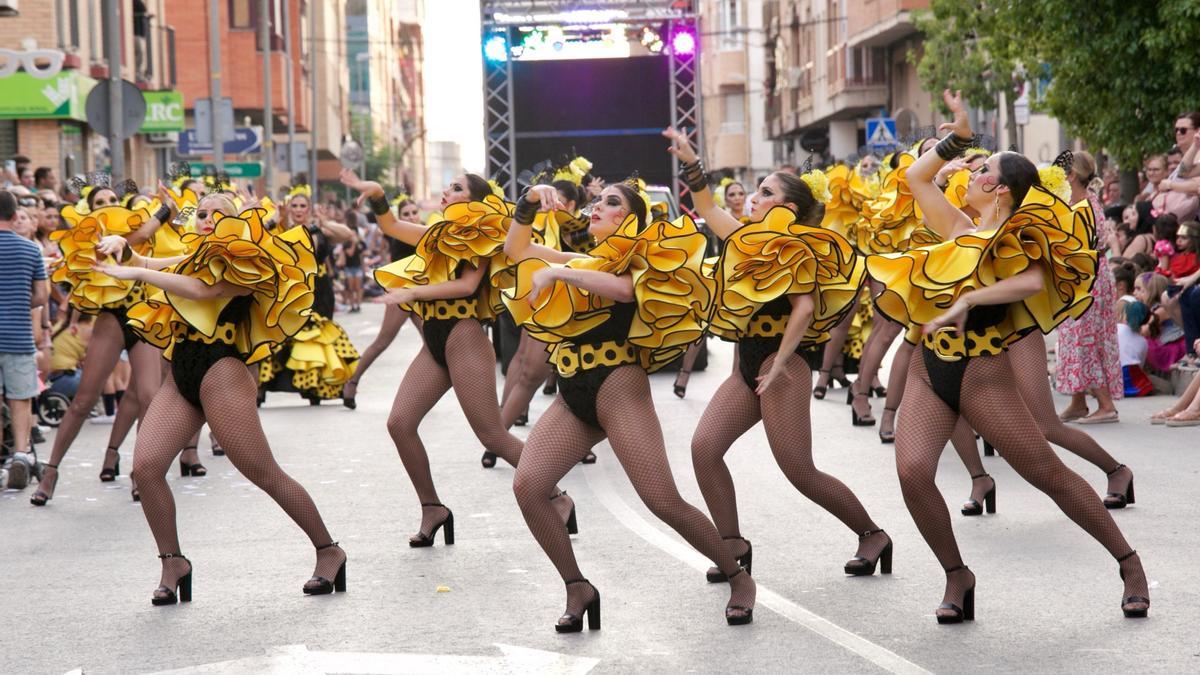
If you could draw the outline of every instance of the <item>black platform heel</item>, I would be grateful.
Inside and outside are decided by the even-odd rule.
[[[685,398],[688,384],[690,377],[691,371],[681,369],[677,374],[673,386],[673,391],[676,396],[681,399]],[[679,380],[682,375],[685,379],[684,383],[680,385]]]
[[[739,605],[727,605],[725,611],[725,616],[728,625],[746,625],[752,623],[753,619],[753,607],[747,607]],[[740,568],[734,574],[729,577],[731,579],[743,573],[749,573],[746,568]],[[731,614],[732,611],[743,612],[739,615],[735,615]]]
[[[882,424],[878,435],[880,439],[881,444],[894,444],[896,436],[895,431],[895,414],[898,410],[895,408],[890,408],[885,406],[884,411],[893,413],[893,429],[889,432],[885,432],[882,428]]]
[[[581,464],[595,464],[597,460],[597,456],[592,451],[588,451],[581,460]]]
[[[569,535],[578,534],[578,528],[576,510],[576,506],[572,498],[571,500],[571,509],[565,524],[565,526]],[[570,498],[565,490],[551,498],[552,501],[561,497],[566,497]]]
[[[966,621],[975,621],[975,583],[965,590],[962,607],[948,602],[941,603],[937,609],[944,609],[953,611],[954,615],[936,615],[937,623],[942,624],[957,624]],[[960,570],[970,570],[966,565],[961,565],[945,570],[947,575]]]
[[[877,563],[881,574],[891,574],[894,544],[888,535],[888,542],[882,550],[877,558],[873,560],[857,555],[845,564],[844,571],[847,575],[858,576],[869,576],[874,574]],[[859,535],[860,541],[877,533],[886,533],[881,529],[867,531]]]
[[[347,381],[343,387],[342,396],[342,402],[344,407],[351,410],[356,410],[357,406],[356,398],[358,382],[352,379]],[[353,395],[347,397],[345,394],[346,385],[352,386]]]
[[[994,456],[996,453],[995,447],[985,439],[983,445],[983,455],[987,457]]]
[[[825,399],[829,385],[815,385],[812,393],[814,399],[821,400]],[[818,375],[830,375],[831,371],[827,370],[818,370]]]
[[[885,387],[881,385],[882,386],[869,387],[869,393],[877,398],[886,398],[887,391]]]
[[[30,503],[35,506],[45,506],[53,497],[42,490],[39,483],[39,488],[30,498]],[[57,487],[58,464],[43,463],[43,473],[46,468],[50,468],[56,470],[56,475],[55,490]]]
[[[566,586],[582,583],[586,583],[591,586],[594,593],[593,599],[586,605],[583,610],[587,617],[588,630],[601,630],[601,600],[599,591],[584,578],[565,581]],[[554,626],[557,633],[570,633],[581,632],[583,628],[583,616],[565,613]],[[567,622],[563,623],[564,618]]]
[[[326,578],[314,575],[303,587],[303,593],[310,595],[321,595],[346,591],[346,560],[343,560],[332,582]],[[317,552],[332,547],[340,547],[337,541],[316,547]]]
[[[447,517],[438,523],[434,525],[430,533],[419,532],[414,539],[409,540],[409,546],[414,548],[423,547],[430,547],[434,545],[434,539],[439,530],[444,526],[445,528],[443,535],[445,545],[454,545],[454,520],[452,512],[447,508]],[[443,504],[437,503],[422,503],[421,507],[437,507],[446,508]]]
[[[969,499],[965,502],[961,510],[962,515],[967,516],[979,516],[984,513],[985,507],[988,514],[994,514],[996,511],[996,484],[994,479],[992,479],[993,485],[984,495],[984,504],[980,504],[977,500]],[[980,474],[971,476],[972,480],[986,477],[991,478],[987,473]]]
[[[529,418],[528,412],[527,410],[515,419],[514,426],[523,427],[528,424]]]
[[[746,543],[747,549],[745,553],[735,558],[739,566],[747,571],[752,573],[752,555],[753,551],[751,542],[743,537],[737,536],[726,537],[722,536],[722,541],[733,540],[740,540]],[[728,581],[728,576],[717,567],[712,567],[706,573],[706,578],[709,583],[719,583]]]
[[[1105,507],[1112,510],[1125,508],[1128,505],[1135,503],[1135,498],[1133,477],[1131,475],[1129,483],[1124,493],[1107,493],[1103,501]],[[1119,466],[1105,475],[1111,476],[1127,466],[1121,463]]]
[[[497,461],[497,456],[493,453],[485,451],[482,455],[481,462],[482,467],[486,469],[495,468]]]
[[[181,476],[186,477],[190,476],[197,477],[202,477],[207,475],[207,470],[202,464],[198,462],[191,464],[186,463],[181,457],[179,462],[180,466]],[[191,450],[198,450],[197,446],[185,446],[184,451]]]
[[[1150,602],[1149,597],[1135,596],[1126,596],[1122,602],[1122,609],[1123,613],[1126,618],[1146,618],[1148,615],[1148,610]],[[1130,552],[1116,559],[1119,564],[1138,554],[1136,550],[1131,550]],[[1128,608],[1127,606],[1133,604],[1145,604],[1146,608]],[[1123,570],[1119,570],[1120,579],[1124,582],[1125,576]]]
[[[109,446],[105,452],[106,454],[105,461],[108,457],[108,453],[111,452],[117,456],[113,466],[109,467],[106,461],[99,475],[100,482],[113,482],[120,474],[120,456],[118,447]]]
[[[852,426],[875,426],[876,420],[870,414],[869,412],[867,417],[860,417],[851,404],[852,422]],[[851,387],[850,394],[850,401],[852,405],[854,399],[860,396],[868,399],[867,393],[856,393]]]
[[[177,580],[174,589],[166,586],[159,586],[152,598],[152,605],[157,606],[173,605],[179,602],[190,602],[192,598],[192,583],[193,565],[186,557],[179,553],[157,555],[159,559],[181,558],[188,563],[188,572]]]

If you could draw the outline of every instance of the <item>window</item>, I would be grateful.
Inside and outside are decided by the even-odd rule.
[[[730,92],[722,92],[723,102],[723,115],[721,129],[721,133],[740,134],[745,132],[745,93],[729,91]]]
[[[251,29],[255,27],[257,14],[254,0],[229,0],[229,15],[230,27],[236,29]]]
[[[743,47],[741,0],[718,0],[718,29],[720,50],[735,50]]]

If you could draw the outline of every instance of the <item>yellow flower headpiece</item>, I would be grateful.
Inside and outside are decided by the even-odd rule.
[[[1051,165],[1038,170],[1039,177],[1042,187],[1063,201],[1069,201],[1071,192],[1066,175],[1062,168],[1056,165]]]
[[[405,193],[400,193],[393,198],[390,203],[392,207],[397,207],[401,204],[406,201],[412,201],[412,197]]]
[[[488,183],[491,188],[492,194],[498,197],[502,200],[506,200],[506,195],[504,190],[500,184],[494,179],[489,179]]]
[[[832,195],[829,189],[829,180],[827,175],[820,169],[813,169],[800,176],[801,180],[807,184],[815,199],[823,204],[827,204],[832,199]]]
[[[977,147],[971,147],[966,150],[963,156],[963,160],[970,160],[977,156],[990,157],[991,152],[985,148]]]
[[[294,186],[290,191],[284,201],[290,202],[294,198],[298,196],[303,196],[311,201],[312,195],[312,190],[310,186],[305,184]]]
[[[552,181],[565,180],[571,182],[577,186],[581,185],[584,177],[590,172],[594,164],[582,156],[577,156],[566,165],[558,169],[552,177]]]

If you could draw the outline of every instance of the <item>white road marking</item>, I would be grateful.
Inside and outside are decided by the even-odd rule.
[[[756,607],[765,607],[887,671],[894,673],[929,675],[929,671],[891,651],[839,626],[777,593],[770,590],[760,583],[757,587]],[[700,572],[706,571],[713,563],[685,543],[664,533],[631,508],[615,491],[609,472],[607,465],[619,467],[616,457],[610,454],[599,463],[583,472],[589,485],[603,506],[625,527],[656,547]]]

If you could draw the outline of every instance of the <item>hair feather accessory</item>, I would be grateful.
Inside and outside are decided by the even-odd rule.
[[[312,194],[312,190],[310,186],[306,184],[302,184],[293,187],[286,196],[285,202],[289,202],[297,196],[301,196],[311,200]]]

